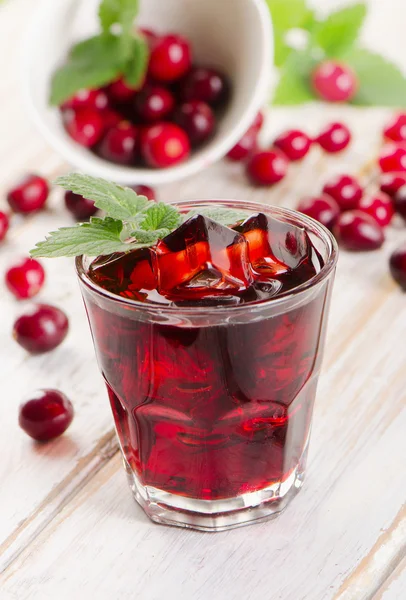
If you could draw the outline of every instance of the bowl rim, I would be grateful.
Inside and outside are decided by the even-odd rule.
[[[241,138],[253,122],[258,112],[264,105],[270,88],[271,76],[271,66],[273,62],[273,27],[270,12],[264,0],[249,0],[255,7],[259,15],[259,23],[263,42],[262,46],[263,50],[259,58],[261,65],[258,78],[247,105],[240,120],[226,133],[213,144],[203,149],[198,155],[192,156],[184,162],[166,169],[144,169],[127,167],[113,164],[84,152],[82,148],[76,150],[72,142],[60,131],[47,123],[42,112],[33,99],[31,77],[27,77],[35,56],[34,48],[46,21],[50,4],[54,5],[55,0],[43,0],[26,30],[23,40],[21,62],[21,83],[24,99],[28,114],[39,132],[50,145],[67,161],[75,168],[95,176],[99,176],[129,185],[141,183],[151,185],[173,182],[194,174],[223,158]]]

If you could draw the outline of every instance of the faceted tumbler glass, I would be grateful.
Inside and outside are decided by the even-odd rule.
[[[322,225],[295,211],[248,202],[226,201],[196,201],[176,204],[183,211],[216,205],[247,210],[248,214],[262,212],[282,221],[305,228],[324,263],[320,273],[291,291],[261,303],[211,307],[191,306],[181,308],[134,301],[117,296],[97,286],[87,275],[91,259],[79,256],[76,264],[99,365],[106,383],[124,463],[133,494],[148,516],[155,522],[210,531],[217,531],[251,523],[279,513],[299,491],[303,484],[315,396],[320,370],[337,255],[335,239]]]

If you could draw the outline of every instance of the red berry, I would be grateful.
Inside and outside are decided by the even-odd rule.
[[[131,186],[131,187],[138,195],[142,195],[147,197],[150,201],[156,200],[157,196],[156,193],[154,189],[148,186],[140,184],[140,185]]]
[[[20,406],[19,413],[19,425],[29,436],[38,441],[47,441],[63,434],[67,429],[73,420],[74,412],[73,406],[69,399],[59,391],[51,389],[40,389]]]
[[[340,213],[340,209],[336,201],[331,197],[323,194],[322,196],[306,198],[300,201],[297,207],[298,211],[318,221],[331,231]]]
[[[380,189],[382,192],[387,194],[391,197],[395,196],[396,192],[402,187],[406,184],[406,172],[394,173],[383,173],[381,176],[379,181],[380,185]]]
[[[0,211],[0,241],[4,240],[5,237],[9,228],[9,219],[6,213]]]
[[[192,146],[197,146],[208,140],[214,132],[215,128],[215,118],[212,110],[208,104],[200,101],[192,101],[179,106],[174,115],[174,121],[185,131],[188,136]]]
[[[28,214],[41,210],[44,206],[47,200],[49,193],[49,187],[47,181],[43,178],[37,175],[28,175],[21,180],[18,185],[9,192],[7,196],[7,200],[11,208],[14,212]]]
[[[365,196],[358,202],[358,209],[372,216],[381,227],[386,227],[391,222],[395,212],[391,198],[386,194],[380,193],[372,196]]]
[[[379,158],[379,166],[383,172],[402,172],[406,171],[406,143],[396,143],[392,142],[385,145],[381,150]]]
[[[72,214],[77,221],[83,221],[87,220],[96,213],[98,209],[96,208],[93,200],[87,199],[80,195],[74,193],[68,190],[65,194],[65,206]]]
[[[154,80],[165,82],[172,82],[181,78],[188,72],[191,66],[191,51],[189,42],[184,38],[178,35],[168,35],[157,39],[153,46],[150,57],[148,73]]]
[[[264,115],[262,111],[259,111],[252,125],[252,127],[257,129],[258,131],[261,130],[264,123]]]
[[[113,127],[107,132],[100,145],[97,149],[97,153],[106,160],[116,163],[126,165],[130,165],[135,163],[138,151],[138,131],[133,125],[126,121],[122,121],[117,126]]]
[[[323,193],[333,198],[338,204],[341,211],[351,210],[357,208],[363,194],[363,190],[354,177],[346,175],[338,175],[333,179],[326,183],[323,188]]]
[[[68,318],[63,311],[55,307],[48,305],[38,305],[31,307],[31,309],[16,320],[13,330],[13,337],[24,349],[33,354],[41,354],[52,350],[59,346],[65,338],[68,332],[69,326]]]
[[[102,89],[82,89],[75,94],[72,98],[64,103],[61,108],[64,110],[71,109],[75,110],[86,108],[97,110],[103,110],[108,107],[109,103],[107,94]]]
[[[145,37],[150,47],[152,47],[156,42],[157,41],[159,36],[149,28],[141,27],[143,28],[139,28],[139,32]]]
[[[143,157],[150,167],[161,168],[169,167],[187,159],[190,153],[190,142],[185,132],[180,127],[171,123],[164,122],[147,128],[143,133],[141,140],[141,149]]]
[[[300,160],[306,156],[310,148],[312,143],[310,139],[306,134],[299,130],[290,130],[283,133],[276,138],[274,145],[278,148],[292,161],[296,161]]]
[[[356,94],[358,87],[358,83],[356,75],[352,69],[347,65],[342,64],[332,60],[328,60],[319,64],[313,72],[312,77],[312,82],[315,93],[323,100],[330,102],[346,102],[352,99]]]
[[[137,90],[134,88],[128,85],[122,76],[107,86],[106,93],[113,103],[124,103],[130,101],[135,95]]]
[[[392,119],[384,129],[384,135],[387,139],[392,141],[399,142],[406,141],[406,113],[402,113],[394,116]]]
[[[374,218],[367,214],[358,210],[353,210],[340,214],[334,227],[334,232],[338,240],[346,249],[354,251],[363,251],[374,250],[380,248],[384,241],[384,236],[383,231]]]
[[[95,146],[100,140],[104,132],[102,113],[90,108],[83,108],[76,111],[67,111],[64,115],[64,124],[66,130],[72,139],[82,146],[89,148]]]
[[[393,252],[390,258],[390,270],[393,277],[398,284],[406,291],[406,245],[404,245],[399,248]]]
[[[257,148],[258,134],[258,129],[252,125],[248,130],[234,147],[228,152],[227,156],[230,160],[240,162],[238,161],[243,161],[249,157]]]
[[[316,139],[315,141],[328,153],[337,153],[345,149],[351,141],[351,134],[349,129],[344,125],[340,123],[332,123],[325,127]]]
[[[275,184],[284,178],[288,169],[288,161],[284,155],[278,149],[273,150],[256,152],[250,159],[247,164],[247,173],[249,178],[253,184],[264,186]]]
[[[212,106],[218,106],[222,104],[227,100],[229,87],[228,81],[224,75],[215,69],[202,67],[193,67],[181,85],[180,95],[183,101],[189,102],[194,100],[205,102]]]
[[[40,290],[45,280],[45,272],[42,266],[37,260],[28,258],[23,258],[6,271],[5,278],[6,285],[10,292],[19,300],[31,298],[35,296]]]
[[[395,212],[399,214],[405,221],[406,223],[406,186],[402,186],[397,192],[394,197],[393,200],[394,208]]]
[[[160,86],[146,86],[142,91],[138,93],[135,99],[135,108],[138,115],[144,122],[151,123],[159,120],[163,120],[172,113],[175,105],[175,101],[174,97],[170,91],[164,87]]]
[[[122,115],[118,112],[114,110],[110,109],[106,109],[102,114],[104,132],[106,132],[110,129],[119,125],[119,124],[123,119]]]

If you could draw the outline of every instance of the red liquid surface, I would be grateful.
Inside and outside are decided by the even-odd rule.
[[[120,443],[127,461],[143,485],[194,498],[211,500],[231,497],[258,490],[286,479],[298,464],[308,439],[321,353],[322,327],[326,296],[326,286],[312,300],[283,314],[267,315],[249,321],[190,327],[183,319],[178,326],[156,322],[130,307],[111,308],[111,304],[95,303],[90,295],[85,298],[100,366],[106,381]],[[175,306],[260,304],[271,297],[293,289],[316,274],[323,264],[304,232],[278,231],[277,224],[264,235],[267,226],[252,222],[239,233],[226,231],[227,244],[224,249],[216,234],[209,242],[206,234],[200,235],[201,222],[186,244],[184,232],[172,234],[154,249],[95,261],[88,274],[99,285],[122,297]],[[267,242],[271,237],[275,240],[282,235],[278,248]]]

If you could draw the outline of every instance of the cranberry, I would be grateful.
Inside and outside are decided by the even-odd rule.
[[[259,111],[252,125],[252,127],[258,130],[258,131],[261,130],[264,123],[264,115],[262,111]]]
[[[333,198],[338,203],[340,210],[345,211],[357,208],[358,204],[361,199],[363,194],[363,190],[354,177],[347,175],[338,175],[323,186],[323,193]]]
[[[45,280],[45,272],[41,264],[36,260],[28,258],[24,258],[7,270],[5,277],[5,283],[10,292],[19,300],[31,298],[35,296],[40,290]]]
[[[52,350],[62,343],[68,332],[69,324],[68,319],[63,311],[55,307],[48,305],[39,305],[31,307],[31,309],[16,320],[13,330],[13,337],[24,349],[33,354],[40,354]]]
[[[390,258],[390,270],[393,277],[398,284],[406,291],[406,245],[404,245],[399,248],[393,252]]]
[[[392,142],[385,145],[381,150],[379,158],[379,163],[380,167],[383,172],[402,172],[406,171],[406,143],[396,143]]]
[[[340,209],[336,201],[332,197],[325,195],[307,198],[300,201],[297,207],[298,211],[318,221],[331,231],[340,213]]]
[[[118,112],[112,109],[106,109],[102,114],[102,118],[103,122],[104,132],[106,132],[110,129],[119,125],[119,124],[123,119],[122,115]]]
[[[226,77],[221,73],[215,69],[202,67],[194,67],[190,72],[182,83],[180,93],[183,100],[187,102],[195,100],[203,101],[212,106],[217,106],[222,104],[227,100],[229,86]]]
[[[116,127],[112,127],[106,134],[97,150],[98,154],[103,158],[112,162],[125,165],[129,165],[135,162],[138,150],[138,131],[133,125],[126,121],[121,121]]]
[[[387,139],[392,141],[399,142],[406,141],[406,113],[402,113],[394,116],[393,118],[384,129],[384,135]]]
[[[19,413],[19,425],[29,436],[38,441],[47,441],[63,434],[67,429],[73,420],[74,412],[73,406],[69,399],[59,391],[52,389],[40,389],[20,406]]]
[[[167,89],[161,86],[147,86],[135,97],[135,106],[138,116],[145,122],[149,123],[164,119],[173,111],[175,104],[175,100],[171,92]]]
[[[153,46],[150,57],[148,73],[154,80],[165,82],[172,82],[181,78],[189,71],[191,64],[191,51],[189,42],[183,37],[176,35],[168,35],[157,39]]]
[[[227,156],[230,160],[235,161],[243,161],[248,158],[253,151],[257,148],[258,133],[258,129],[252,125],[248,130],[234,147],[228,152]]]
[[[114,81],[106,87],[106,93],[113,103],[124,103],[130,101],[135,95],[137,90],[133,88],[128,85],[123,77],[121,77]]]
[[[143,157],[150,167],[163,168],[174,165],[188,158],[190,151],[190,143],[186,134],[181,128],[174,124],[166,122],[161,123],[147,128],[143,133],[141,141],[141,149]]]
[[[381,247],[384,241],[384,236],[383,231],[374,218],[367,214],[358,210],[353,210],[340,214],[334,227],[334,232],[338,240],[346,249],[356,251],[364,251],[377,249]]]
[[[62,105],[63,110],[71,109],[76,110],[83,108],[87,108],[97,110],[103,110],[107,108],[109,104],[108,96],[102,89],[82,89],[76,93],[73,97]]]
[[[277,149],[273,150],[261,151],[254,154],[247,163],[247,174],[253,184],[260,185],[271,185],[275,184],[284,178],[288,169],[288,161],[284,155]]]
[[[16,187],[11,190],[10,191],[7,196],[7,201],[14,212],[27,214],[41,210],[44,206],[47,200],[49,193],[49,187],[47,181],[43,178],[37,175],[28,175],[21,180]]]
[[[157,196],[155,190],[152,188],[148,186],[140,184],[140,185],[131,186],[131,190],[132,188],[138,195],[142,195],[148,198],[148,200],[156,200]]]
[[[345,149],[351,141],[351,134],[349,129],[344,124],[338,123],[332,123],[325,127],[316,139],[316,141],[327,153],[337,153]]]
[[[330,102],[346,102],[352,99],[356,94],[358,87],[358,83],[356,75],[352,69],[347,65],[332,60],[328,60],[319,64],[313,72],[312,77],[312,83],[315,93],[323,100]]]
[[[397,192],[393,199],[394,209],[406,222],[406,186],[402,186]]]
[[[358,202],[358,209],[372,216],[381,227],[386,227],[392,220],[395,210],[391,198],[386,194],[380,193],[372,196],[365,196]]]
[[[66,208],[70,211],[76,220],[80,221],[87,220],[96,213],[98,209],[96,208],[93,200],[87,199],[80,195],[74,193],[68,190],[65,194],[65,204]]]
[[[82,146],[90,148],[96,145],[102,137],[104,131],[103,120],[100,112],[89,108],[83,108],[76,111],[71,110],[64,113],[64,123],[66,130],[72,139]]]
[[[310,148],[312,143],[310,139],[306,134],[299,130],[288,130],[277,137],[274,143],[274,145],[278,148],[292,161],[300,160],[306,156]]]
[[[186,132],[193,147],[207,141],[214,132],[215,128],[215,118],[212,110],[208,104],[200,101],[190,101],[179,106],[174,116],[174,121]]]
[[[0,241],[4,240],[5,237],[9,228],[9,219],[6,213],[0,211]]]
[[[379,182],[381,191],[387,194],[391,197],[395,196],[399,189],[405,185],[406,185],[406,172],[394,173],[383,173],[380,178]]]

